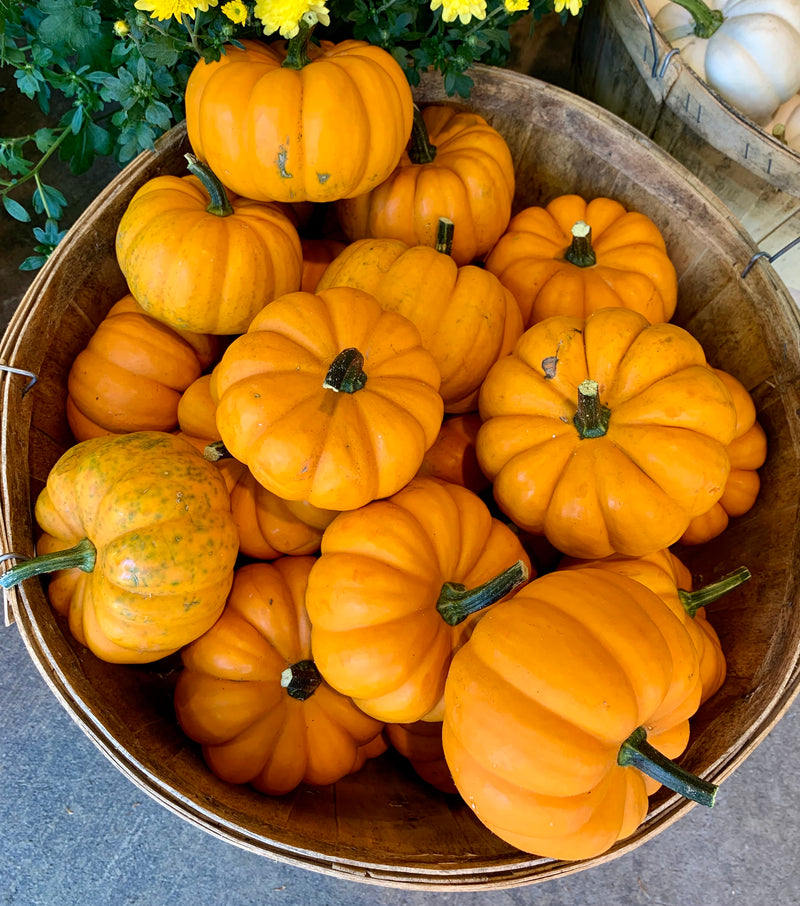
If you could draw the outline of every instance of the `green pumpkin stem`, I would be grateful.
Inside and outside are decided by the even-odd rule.
[[[617,762],[620,766],[632,766],[669,789],[699,804],[709,807],[714,805],[718,787],[686,771],[647,742],[647,735],[644,727],[639,727],[623,742],[618,753]]]
[[[210,204],[206,207],[206,211],[216,216],[225,217],[233,214],[234,210],[229,200],[224,187],[220,180],[206,164],[197,159],[194,155],[187,153],[185,157],[189,172],[200,180],[210,199]]]
[[[784,123],[776,123],[772,130],[772,136],[785,145],[789,145],[786,136],[786,127]]]
[[[337,392],[354,393],[363,388],[367,380],[367,375],[363,370],[364,360],[363,355],[355,348],[351,347],[343,350],[336,357],[331,365],[323,383],[323,387]]]
[[[565,260],[574,265],[582,268],[595,266],[596,262],[596,256],[592,246],[592,237],[591,228],[585,221],[577,221],[573,226],[571,231],[572,239],[571,243],[564,255]]]
[[[671,0],[688,11],[694,20],[694,28],[693,33],[697,36],[705,39],[709,38],[717,31],[724,21],[722,12],[716,9],[712,9],[702,0]]]
[[[313,693],[323,680],[313,660],[301,660],[286,668],[281,675],[281,686],[286,689],[289,696],[299,701],[306,701]]]
[[[678,596],[685,610],[690,617],[694,618],[698,610],[702,607],[713,602],[738,587],[751,578],[751,573],[747,567],[741,566],[729,574],[714,582],[693,591],[678,589]]]
[[[315,25],[309,25],[302,17],[299,24],[299,31],[295,36],[289,39],[287,46],[287,55],[281,66],[285,68],[289,68],[299,70],[311,63],[311,59],[308,53],[308,47],[311,34]]]
[[[217,441],[213,441],[206,445],[203,450],[203,458],[210,462],[217,462],[222,459],[234,458],[221,439]]]
[[[530,573],[526,565],[521,559],[496,576],[479,586],[469,589],[459,583],[445,583],[442,588],[436,608],[445,622],[451,626],[457,625],[471,615],[492,605],[528,581]]]
[[[94,568],[96,560],[96,546],[86,537],[73,547],[40,555],[17,565],[0,576],[0,585],[4,588],[10,588],[19,584],[32,577],[61,570],[77,568],[85,572],[91,572]]]
[[[431,163],[435,159],[437,152],[436,146],[431,143],[427,127],[424,120],[421,109],[414,104],[413,113],[413,123],[408,148],[408,156],[412,163],[419,165]]]
[[[454,237],[454,222],[448,218],[440,217],[438,221],[436,242],[435,247],[438,252],[448,255],[452,255],[452,249]]]
[[[579,384],[577,411],[573,418],[573,422],[582,439],[602,437],[607,433],[610,416],[610,410],[601,404],[599,398],[599,386],[596,381],[588,379]]]

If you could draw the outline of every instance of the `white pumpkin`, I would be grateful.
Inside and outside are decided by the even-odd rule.
[[[694,34],[695,20],[690,12],[676,2],[669,2],[665,5],[659,0],[646,0],[659,8],[652,18],[670,45],[680,49],[682,59],[727,102],[760,125],[766,124],[778,108],[800,90],[800,0],[709,0],[705,5],[722,13],[723,22],[707,39]],[[681,0],[691,5],[701,0]]]

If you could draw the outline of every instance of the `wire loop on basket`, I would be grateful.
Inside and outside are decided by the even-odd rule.
[[[663,78],[670,60],[674,56],[680,53],[679,48],[673,48],[664,56],[663,60],[659,60],[657,36],[655,26],[651,15],[646,5],[645,0],[638,0],[638,4],[644,16],[649,31],[653,53],[653,63],[651,74],[652,78]]]
[[[0,371],[2,371],[22,375],[31,378],[22,390],[22,396],[25,396],[30,389],[37,383],[38,377],[35,373],[25,369],[21,369],[16,367],[1,363],[0,364]]]
[[[757,260],[761,258],[765,258],[771,263],[800,243],[800,236],[796,238],[779,250],[771,255],[767,252],[763,251],[759,251],[754,254],[745,267],[741,274],[742,279],[746,277]]]

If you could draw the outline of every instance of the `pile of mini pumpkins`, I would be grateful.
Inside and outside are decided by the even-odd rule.
[[[232,47],[218,62],[197,64],[186,93],[189,174],[158,176],[138,189],[119,224],[116,254],[131,293],[115,304],[71,366],[66,414],[77,443],[56,463],[36,504],[40,555],[1,577],[6,586],[51,569],[48,595],[76,638],[100,658],[117,664],[149,663],[180,651],[183,665],[174,696],[177,719],[219,778],[270,794],[338,780],[393,745],[439,791],[460,794],[490,831],[526,852],[570,861],[596,855],[633,833],[646,816],[649,795],[662,784],[709,805],[716,788],[674,765],[688,743],[690,718],[725,679],[725,658],[702,607],[746,579],[746,569],[699,591],[669,545],[704,542],[753,505],[767,448],[750,395],[734,377],[710,366],[698,341],[670,320],[677,302],[676,274],[657,224],[611,199],[565,195],[513,215],[514,161],[502,135],[478,115],[446,105],[416,110],[404,75],[390,55],[362,42]]]

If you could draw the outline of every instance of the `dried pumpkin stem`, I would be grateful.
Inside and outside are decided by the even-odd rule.
[[[708,38],[715,33],[724,21],[722,12],[716,9],[712,9],[702,0],[673,0],[671,1],[687,10],[694,20],[694,34],[701,38]]]
[[[96,546],[88,539],[84,539],[73,547],[40,555],[17,565],[0,577],[0,585],[4,588],[10,588],[38,575],[50,573],[61,570],[77,568],[85,572],[91,572],[94,568],[96,560]]]
[[[308,53],[308,48],[310,37],[315,25],[310,25],[301,17],[299,24],[299,30],[297,34],[288,41],[286,59],[281,63],[281,67],[299,70],[311,63],[311,59]]]
[[[204,447],[203,452],[204,459],[211,462],[216,462],[222,459],[230,459],[234,457],[227,448],[222,440],[211,442]]]
[[[210,199],[210,204],[206,207],[206,211],[216,216],[225,217],[233,214],[234,210],[229,200],[224,187],[220,180],[206,164],[197,159],[194,155],[187,153],[185,157],[189,172],[200,180]]]
[[[591,228],[585,221],[577,221],[571,229],[572,240],[564,255],[565,260],[574,265],[582,268],[595,266],[596,262],[596,256],[592,246],[592,237]]]
[[[469,590],[461,583],[445,583],[442,588],[437,605],[437,610],[448,625],[455,626],[471,615],[495,603],[520,586],[526,583],[529,577],[529,569],[521,559],[498,575],[479,586]]]
[[[427,127],[421,109],[414,104],[413,113],[413,123],[408,148],[408,156],[413,164],[429,164],[435,159],[437,152],[436,146],[431,143]]]
[[[286,689],[289,696],[299,701],[306,701],[313,693],[323,680],[313,660],[301,660],[288,667],[282,672],[280,682],[282,687]]]
[[[337,392],[354,393],[363,388],[367,380],[367,375],[363,370],[364,360],[363,355],[354,347],[343,349],[336,357],[331,365],[323,383],[323,387]]]
[[[454,237],[454,222],[448,218],[440,217],[438,221],[436,242],[435,247],[438,252],[448,255],[452,255],[452,249]]]
[[[601,404],[599,398],[599,384],[595,381],[587,378],[578,387],[578,401],[576,413],[573,418],[573,422],[579,434],[582,439],[602,437],[607,433],[610,416],[610,410]]]
[[[751,573],[747,567],[741,566],[729,574],[714,582],[693,591],[678,589],[678,596],[685,610],[690,617],[694,617],[700,608],[715,601],[719,598],[738,587],[751,578]]]
[[[686,771],[647,742],[645,729],[639,726],[622,744],[618,753],[617,762],[620,766],[631,766],[664,785],[669,789],[699,804],[710,807],[714,805],[718,787]]]

